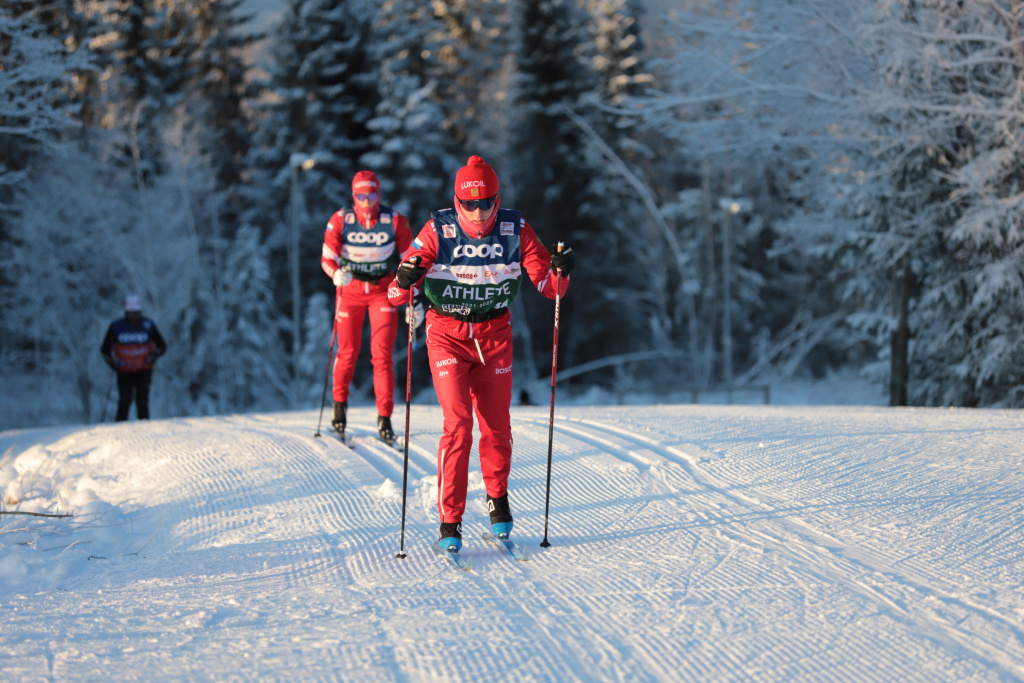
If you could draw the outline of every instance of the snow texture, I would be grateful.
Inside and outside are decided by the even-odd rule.
[[[517,564],[478,538],[487,520],[480,474],[472,473],[463,552],[474,560],[473,572],[457,572],[429,551],[436,532],[434,454],[442,422],[439,407],[412,406],[405,559],[399,559],[403,455],[375,439],[373,408],[352,409],[353,450],[326,434],[315,439],[316,411],[166,420],[0,432],[0,487],[4,512],[71,513],[69,518],[0,515],[0,680],[179,680],[526,681],[1003,681],[1024,679],[1024,535],[1020,457],[1024,428],[1019,411],[819,406],[572,406],[556,410],[548,549],[538,547],[543,538],[549,407],[513,407],[515,454],[511,483],[516,540],[530,549],[530,561]]]

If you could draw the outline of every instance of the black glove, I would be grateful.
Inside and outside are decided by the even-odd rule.
[[[552,249],[551,264],[552,271],[560,271],[562,275],[566,275],[572,271],[575,267],[575,258],[570,247],[563,246],[563,250],[560,252],[557,251],[557,244]]]
[[[396,280],[400,288],[407,290],[422,278],[426,272],[428,268],[420,266],[420,258],[417,256],[400,264],[396,274]]]
[[[157,357],[157,355],[155,354],[148,354],[145,360],[145,364],[150,366],[154,364]]]
[[[108,355],[103,355],[104,360],[109,367],[115,371],[119,369],[120,365],[120,361],[113,357]]]

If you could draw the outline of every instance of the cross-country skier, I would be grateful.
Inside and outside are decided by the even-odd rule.
[[[412,236],[408,218],[380,202],[380,183],[373,171],[361,170],[352,179],[353,204],[340,209],[329,219],[325,232],[321,262],[323,270],[332,280],[336,288],[335,320],[338,348],[333,370],[333,427],[340,434],[344,433],[349,392],[361,346],[364,317],[368,315],[371,328],[370,342],[379,435],[390,444],[396,438],[391,422],[395,381],[392,354],[398,327],[397,308],[389,302],[387,292],[401,257],[410,247]]]
[[[475,411],[480,430],[479,455],[493,535],[508,538],[514,526],[507,491],[512,452],[511,418],[513,339],[509,306],[518,293],[525,274],[543,295],[553,299],[566,291],[575,260],[571,248],[551,255],[540,242],[534,231],[517,210],[500,208],[499,182],[494,169],[478,156],[471,156],[455,177],[455,207],[434,212],[417,237],[387,294],[394,305],[409,301],[409,289],[425,294],[429,307],[426,317],[426,346],[435,388],[444,416],[443,433],[438,446],[438,509],[440,517],[439,547],[448,550],[461,550],[461,524],[466,504],[468,471]]]
[[[116,372],[119,398],[115,421],[127,421],[134,394],[137,418],[141,421],[150,417],[148,401],[154,363],[167,349],[167,344],[154,323],[149,319],[142,316],[142,299],[135,295],[128,295],[124,302],[124,317],[111,322],[101,346],[101,353],[106,363]]]

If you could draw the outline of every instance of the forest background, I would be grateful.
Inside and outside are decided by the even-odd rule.
[[[350,198],[349,182],[356,169],[372,168],[383,182],[383,201],[406,214],[417,232],[433,210],[451,205],[454,173],[470,154],[482,154],[499,172],[503,206],[520,208],[548,246],[561,239],[574,248],[579,265],[560,317],[559,378],[569,392],[599,385],[614,392],[639,385],[651,393],[747,386],[850,369],[886,387],[892,405],[1024,407],[1024,242],[1021,205],[1024,200],[1024,0],[793,0],[779,4],[746,0],[287,0],[270,26],[255,23],[240,0],[5,0],[0,7],[0,376],[6,397],[0,429],[108,419],[112,378],[97,349],[125,294],[138,293],[171,347],[154,378],[155,417],[305,408],[321,402],[331,331],[333,287],[318,265],[325,221]],[[553,305],[526,288],[516,307],[516,383],[527,392],[549,380]],[[414,358],[416,387],[430,387],[422,348]]]

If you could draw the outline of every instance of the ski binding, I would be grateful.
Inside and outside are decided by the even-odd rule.
[[[516,561],[525,561],[529,559],[529,554],[527,548],[519,546],[511,540],[507,538],[500,538],[495,536],[491,533],[486,531],[481,534],[481,538],[493,545]]]
[[[472,571],[472,558],[462,556],[459,552],[441,549],[436,543],[431,546],[435,554],[444,556],[446,560],[456,568],[462,571]]]

